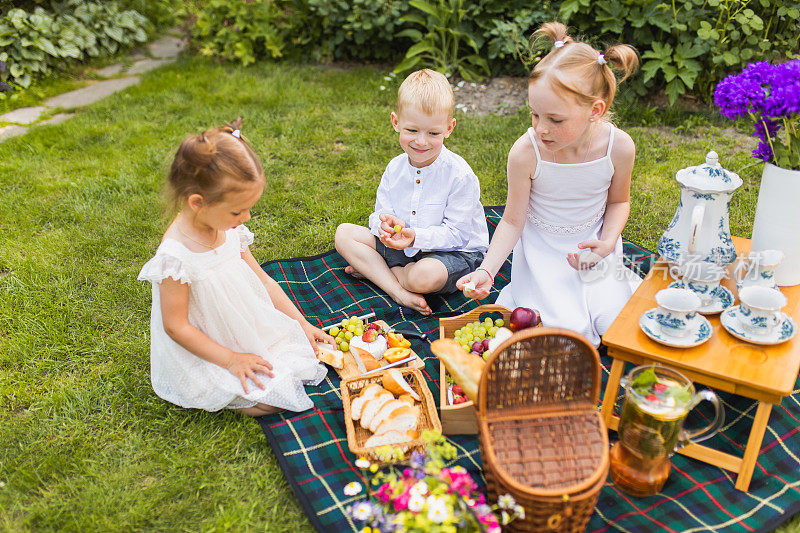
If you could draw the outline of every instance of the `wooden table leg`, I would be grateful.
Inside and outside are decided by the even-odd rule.
[[[613,361],[605,390],[601,407],[601,415],[607,426],[608,427],[613,414],[613,409],[615,404],[620,382],[624,368],[624,362],[620,359],[613,359]]]
[[[759,400],[758,406],[745,450],[741,467],[735,486],[738,490],[748,491],[749,486],[771,412],[772,406],[773,405]]]

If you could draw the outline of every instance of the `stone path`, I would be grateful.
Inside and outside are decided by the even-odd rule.
[[[52,111],[58,109],[72,109],[88,105],[132,85],[136,84],[141,80],[138,75],[175,61],[185,46],[185,41],[171,35],[166,35],[148,44],[147,50],[150,57],[146,57],[140,53],[134,53],[129,58],[136,61],[128,67],[124,63],[113,64],[95,71],[97,75],[104,77],[123,76],[106,80],[93,82],[88,86],[47,99],[41,106],[22,108],[0,115],[0,122],[8,122],[12,124],[0,128],[0,142],[12,137],[24,134],[32,127],[42,124],[57,124],[72,117],[74,113],[59,113],[43,120],[41,119]]]

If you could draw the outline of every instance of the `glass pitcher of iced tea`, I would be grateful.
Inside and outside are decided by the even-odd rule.
[[[724,412],[715,393],[709,390],[696,392],[692,382],[675,370],[656,365],[647,365],[634,368],[620,381],[626,392],[618,429],[619,440],[612,448],[610,454],[612,480],[622,490],[635,496],[650,496],[660,491],[666,482],[671,469],[670,458],[674,451],[691,442],[697,443],[711,437],[718,432],[724,421]],[[688,412],[702,400],[710,401],[714,407],[714,418],[708,426],[691,432],[684,430],[683,424]]]

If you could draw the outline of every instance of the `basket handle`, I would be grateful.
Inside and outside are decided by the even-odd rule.
[[[487,393],[488,375],[498,357],[509,347],[517,342],[544,335],[557,335],[570,337],[590,348],[590,362],[592,366],[592,400],[596,404],[599,398],[599,390],[601,379],[600,360],[598,351],[585,337],[571,330],[561,328],[543,327],[535,327],[518,331],[501,343],[494,351],[486,362],[480,377],[478,389],[478,398],[476,408],[480,419],[485,419],[487,414]]]

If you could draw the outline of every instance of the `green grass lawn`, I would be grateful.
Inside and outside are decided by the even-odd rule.
[[[383,167],[400,150],[388,120],[397,84],[385,82],[382,72],[369,67],[348,69],[264,64],[245,69],[193,58],[145,75],[141,84],[86,109],[59,126],[43,126],[0,144],[0,526],[5,530],[251,530],[292,531],[312,529],[282,476],[267,442],[255,421],[230,413],[207,413],[173,407],[155,396],[149,382],[149,284],[135,281],[139,269],[157,248],[164,226],[158,199],[166,163],[183,136],[243,115],[246,119],[244,131],[263,161],[269,184],[248,225],[258,236],[253,251],[259,261],[320,253],[331,248],[338,222],[366,222]],[[732,233],[749,237],[761,169],[749,155],[750,139],[713,125],[683,136],[663,128],[625,127],[637,143],[631,218],[624,235],[653,249],[679,202],[675,170],[703,162],[706,150],[716,149],[725,168],[741,173],[745,184],[733,198],[731,219]],[[461,116],[448,146],[466,158],[482,181],[484,205],[505,203],[505,157],[515,138],[528,126],[526,113],[505,117]]]

